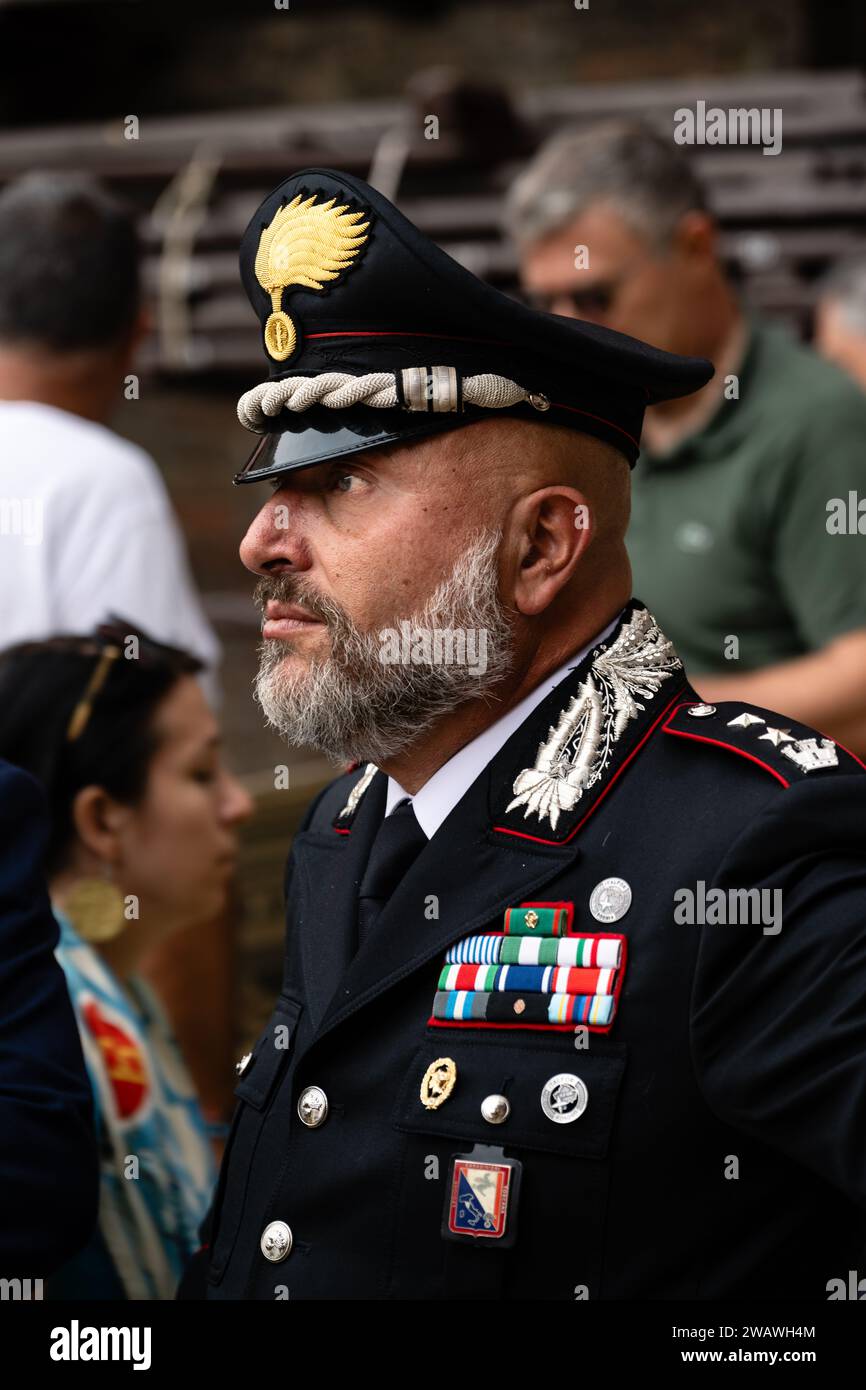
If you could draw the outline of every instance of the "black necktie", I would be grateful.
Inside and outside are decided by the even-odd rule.
[[[411,802],[407,800],[400,804],[383,821],[374,839],[367,866],[359,890],[358,915],[358,934],[359,946],[364,943],[384,906],[420,851],[428,840],[417,820]]]

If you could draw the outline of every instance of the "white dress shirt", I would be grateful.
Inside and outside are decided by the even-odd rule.
[[[593,646],[605,640],[613,631],[620,618],[619,614],[609,625],[555,671],[546,677],[521,701],[457,752],[437,770],[413,798],[395,779],[389,777],[385,813],[386,817],[405,799],[411,800],[419,824],[428,839],[432,837],[478,776],[532,711],[580,662]]]
[[[210,669],[203,683],[213,699],[216,687],[213,672],[221,654],[217,640],[205,617],[190,574],[184,542],[161,476],[151,456],[102,425],[55,407],[28,401],[0,401],[0,647],[59,634],[87,634],[112,611],[140,626],[154,639],[185,648],[201,658]]]

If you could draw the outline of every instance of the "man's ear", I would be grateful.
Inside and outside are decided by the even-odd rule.
[[[678,221],[674,233],[674,244],[681,254],[691,259],[702,260],[715,257],[717,251],[718,229],[714,219],[709,213],[698,209],[693,209],[683,214]]]
[[[517,537],[517,568],[514,578],[514,606],[524,616],[533,616],[545,611],[569,581],[594,536],[595,522],[588,499],[580,490],[563,484],[556,484],[538,490],[520,499],[514,509],[512,521]]]
[[[90,785],[79,790],[72,803],[71,816],[76,833],[82,844],[103,862],[114,863],[120,858],[121,848],[120,840],[122,831],[129,818],[130,811],[114,799],[101,787]]]

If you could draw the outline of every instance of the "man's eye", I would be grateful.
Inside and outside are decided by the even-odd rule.
[[[614,296],[613,290],[606,286],[600,286],[594,289],[581,292],[575,292],[573,296],[573,302],[576,310],[582,310],[588,313],[605,313],[610,310]]]
[[[353,473],[342,473],[333,475],[332,480],[332,486],[337,490],[344,492],[352,491],[352,484],[357,483],[358,479],[357,475]]]

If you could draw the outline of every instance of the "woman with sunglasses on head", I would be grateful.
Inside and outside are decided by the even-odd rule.
[[[197,1229],[209,1203],[216,1176],[210,1141],[188,1074],[159,1002],[136,971],[145,956],[175,931],[215,917],[225,906],[237,853],[236,827],[253,810],[249,796],[221,765],[218,727],[197,679],[202,664],[185,652],[156,643],[121,620],[99,628],[95,638],[62,637],[19,645],[0,653],[0,755],[33,773],[46,790],[53,820],[46,861],[52,904],[61,930],[57,956],[66,974],[92,1088],[101,1167],[99,1225],[89,1245],[49,1283],[49,1297],[172,1299],[183,1268],[198,1244]]]

